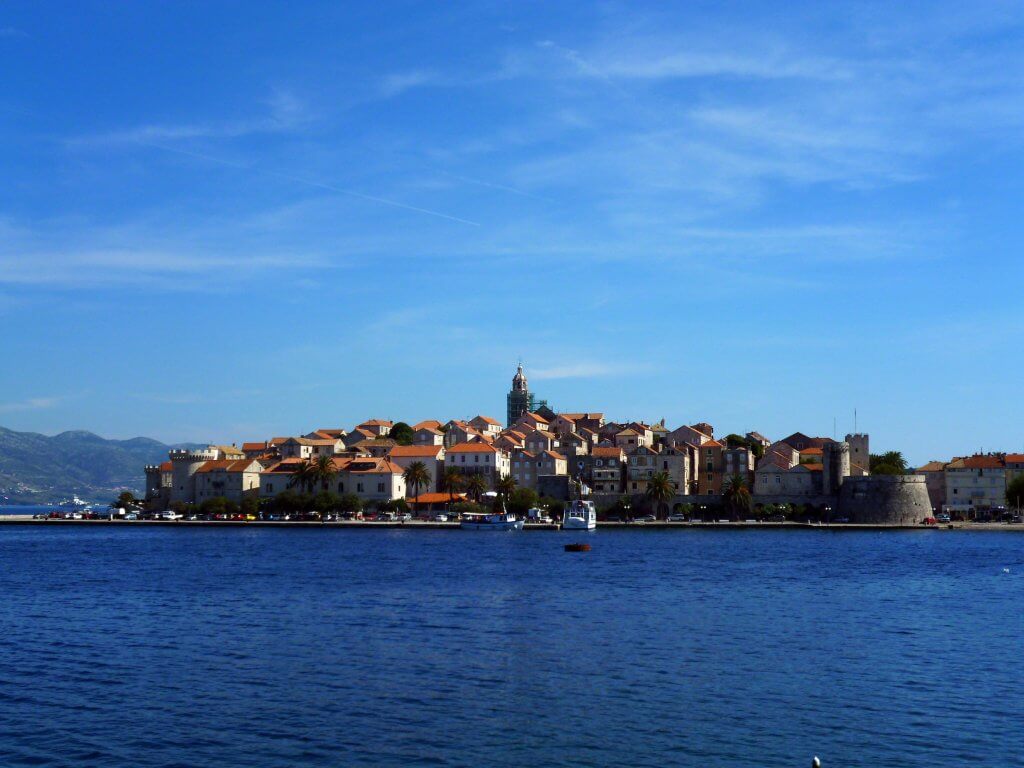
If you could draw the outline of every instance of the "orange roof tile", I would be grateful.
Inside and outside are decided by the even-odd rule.
[[[623,455],[623,451],[619,447],[601,446],[596,446],[592,452],[594,457],[620,457]]]
[[[159,470],[162,472],[168,472],[173,471],[173,462],[169,461],[164,461],[159,466]]]
[[[430,493],[422,493],[415,497],[407,499],[408,503],[412,505],[444,503],[450,501],[451,497],[449,493],[440,493],[432,492]],[[453,498],[457,501],[465,501],[467,497],[466,494],[456,493]]]
[[[484,442],[467,442],[457,444],[448,449],[448,454],[457,453],[497,453],[498,449],[494,448],[491,444]]]
[[[1024,463],[1024,454],[1006,454],[1005,459],[1006,463]]]
[[[973,456],[964,460],[964,467],[972,469],[996,469],[1004,467],[1004,462],[999,456]]]
[[[390,456],[394,458],[417,457],[435,457],[443,450],[443,446],[432,446],[426,445],[422,446],[414,445],[407,446],[397,445],[390,451]]]

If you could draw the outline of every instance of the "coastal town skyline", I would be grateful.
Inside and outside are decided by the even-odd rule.
[[[1017,212],[1022,143],[1019,118],[1022,16],[1007,5],[991,15],[950,3],[930,4],[928,14],[889,4],[870,11],[799,3],[776,8],[622,6],[414,6],[397,25],[388,9],[312,2],[301,13],[271,4],[250,15],[217,3],[124,9],[86,1],[62,8],[60,25],[39,3],[9,2],[0,13],[0,52],[8,75],[0,108],[0,319],[4,324],[0,425],[50,434],[80,428],[111,437],[151,436],[165,441],[255,438],[328,422],[501,414],[508,369],[520,355],[549,400],[573,408],[601,408],[612,418],[711,420],[729,430],[751,425],[778,435],[792,424],[827,435],[853,430],[853,408],[878,444],[901,449],[916,463],[969,450],[1021,450],[1006,426],[1024,422],[1024,407],[1005,391],[1024,371],[1011,349],[1024,344],[1020,307],[1022,221]]]

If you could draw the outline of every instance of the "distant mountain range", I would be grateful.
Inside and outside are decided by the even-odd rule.
[[[57,502],[77,496],[87,501],[108,502],[124,489],[140,494],[144,491],[144,465],[166,461],[168,450],[174,447],[193,447],[194,444],[167,445],[145,437],[138,437],[127,440],[108,440],[87,431],[68,431],[52,436],[28,432],[17,432],[0,427],[0,504]]]

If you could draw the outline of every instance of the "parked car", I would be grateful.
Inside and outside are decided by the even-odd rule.
[[[940,523],[947,523],[951,522],[951,516],[947,513],[940,513],[936,515],[936,520]]]
[[[766,522],[781,523],[786,522],[786,518],[784,514],[775,514],[766,518]]]
[[[439,513],[433,516],[433,520],[436,522],[448,522],[448,515],[444,513]]]
[[[655,515],[647,514],[649,515],[644,515],[639,517],[635,519],[635,522],[645,523],[648,522],[656,522],[657,519]]]
[[[673,522],[686,522],[686,516],[680,513],[676,513],[668,516],[668,521]]]
[[[413,517],[411,513],[406,512],[406,513],[397,514],[396,518],[398,521],[403,522],[412,521]]]

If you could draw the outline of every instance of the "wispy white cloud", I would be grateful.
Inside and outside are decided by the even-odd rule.
[[[52,408],[60,404],[63,398],[57,397],[35,397],[21,401],[0,403],[0,412],[6,413],[41,410]]]
[[[266,114],[256,117],[175,123],[152,123],[104,133],[73,137],[66,142],[70,146],[93,146],[127,144],[147,144],[155,142],[172,142],[191,139],[229,139],[255,134],[283,133],[300,129],[312,122],[313,114],[305,103],[289,91],[279,89],[273,91],[265,101]]]
[[[25,31],[14,27],[8,26],[6,27],[0,27],[0,38],[27,38],[31,36]]]
[[[415,88],[432,85],[444,84],[444,80],[434,71],[417,69],[408,71],[392,73],[384,77],[380,85],[380,90],[383,96],[388,97],[396,96]]]
[[[547,380],[577,378],[593,378],[625,375],[636,372],[638,368],[634,365],[616,365],[609,363],[590,361],[563,362],[552,366],[537,368],[531,371],[530,377],[537,380]]]

